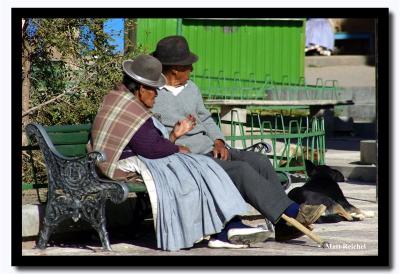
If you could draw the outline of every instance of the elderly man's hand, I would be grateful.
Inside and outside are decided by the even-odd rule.
[[[213,150],[214,158],[218,158],[222,160],[227,160],[229,155],[229,151],[228,150],[225,146],[225,144],[222,140],[218,139],[214,141],[214,148]]]

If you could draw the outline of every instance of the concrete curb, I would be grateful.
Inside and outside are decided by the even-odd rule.
[[[363,55],[335,55],[331,56],[306,56],[305,59],[305,65],[308,66],[324,67],[325,66],[358,66],[369,65],[373,64],[373,56]]]
[[[377,156],[377,145],[376,140],[363,140],[361,141],[360,142],[360,146],[361,162],[369,164],[376,164]]]
[[[377,171],[376,166],[372,165],[365,165],[343,166],[338,166],[332,165],[331,167],[340,171],[344,176],[346,178],[349,180],[354,180],[368,182],[376,182],[377,178],[377,174],[376,173]]]
[[[131,224],[133,220],[133,213],[136,203],[136,198],[132,197],[123,203],[117,205],[110,202],[107,204],[106,209],[107,227],[117,227]],[[28,204],[22,206],[22,237],[33,237],[38,236],[45,210],[45,205],[37,204],[36,205]],[[93,229],[87,222],[80,220],[75,223],[71,219],[60,225],[57,228],[54,232],[56,234],[62,234],[67,232],[82,231],[89,231]]]

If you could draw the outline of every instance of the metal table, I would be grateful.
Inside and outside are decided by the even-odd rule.
[[[294,101],[284,100],[254,100],[232,99],[209,99],[204,101],[206,105],[216,105],[221,106],[221,115],[226,114],[234,108],[244,108],[248,106],[257,106],[270,107],[276,109],[276,108],[289,109],[294,107],[298,108],[299,107],[309,108],[310,112],[310,116],[314,116],[318,114],[321,109],[327,109],[334,108],[334,106],[352,105],[355,103],[351,100],[300,100]]]

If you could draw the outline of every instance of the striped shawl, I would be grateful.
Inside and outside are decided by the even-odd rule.
[[[103,174],[112,179],[119,180],[125,180],[133,174],[121,170],[117,168],[117,163],[123,150],[136,132],[147,119],[151,117],[151,113],[124,85],[120,85],[106,95],[93,123],[91,131],[93,150],[103,152],[106,157],[105,161],[98,165]]]

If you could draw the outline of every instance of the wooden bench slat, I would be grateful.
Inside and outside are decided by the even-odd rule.
[[[86,144],[75,144],[71,145],[59,145],[55,146],[56,150],[61,154],[64,156],[69,157],[81,156],[86,155]]]
[[[59,145],[76,144],[86,144],[88,141],[89,132],[82,131],[84,132],[73,132],[69,133],[61,132],[51,132],[50,131],[49,136],[51,140],[55,146]]]
[[[125,184],[128,186],[129,192],[147,192],[147,188],[146,188],[145,184],[133,183],[130,182]]]
[[[47,188],[48,186],[48,184],[46,183],[24,183],[26,182],[22,183],[22,190],[28,190],[32,189]]]
[[[50,133],[51,132],[74,132],[85,131],[89,132],[91,128],[91,124],[79,124],[77,125],[62,125],[46,126],[44,127],[46,131],[46,132]]]

